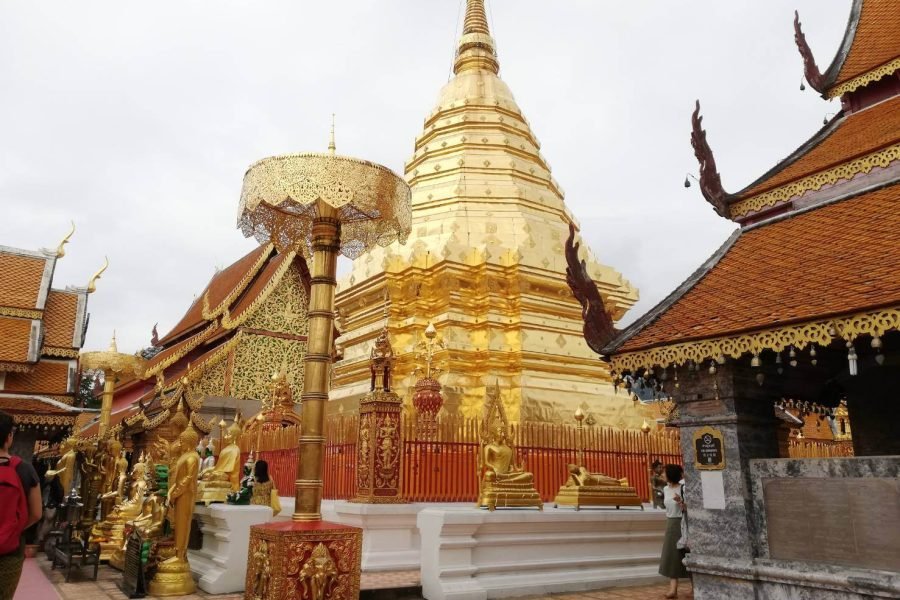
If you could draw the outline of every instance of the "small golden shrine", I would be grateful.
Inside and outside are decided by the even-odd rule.
[[[579,408],[574,415],[577,423],[576,436],[576,445],[577,463],[567,465],[567,480],[561,487],[554,501],[556,507],[561,506],[574,506],[577,511],[582,507],[591,507],[614,506],[618,509],[622,506],[640,506],[643,511],[643,504],[634,487],[630,487],[627,478],[615,479],[602,474],[589,472],[585,466],[583,442],[583,423],[585,416],[584,412]]]
[[[543,505],[540,495],[534,487],[534,475],[526,471],[516,464],[515,450],[512,444],[507,417],[500,395],[499,385],[489,386],[485,401],[481,435],[482,442],[478,458],[478,476],[480,484],[478,506],[492,511],[499,508],[535,507],[543,511]]]
[[[399,503],[403,501],[400,495],[400,480],[402,455],[401,434],[401,418],[402,400],[391,388],[391,373],[393,366],[394,356],[386,326],[377,338],[370,354],[371,389],[360,405],[360,417],[357,441],[358,452],[357,473],[357,495],[351,502],[368,503]]]
[[[295,404],[289,378],[286,361],[277,372],[273,374],[270,388],[271,392],[269,396],[262,401],[262,410],[253,418],[248,420],[244,426],[244,431],[258,436],[265,432],[275,431],[286,427],[299,426],[302,418],[294,411]]]
[[[443,341],[438,337],[437,332],[433,324],[429,322],[424,333],[424,340],[418,343],[418,347],[422,352],[421,357],[425,364],[423,375],[416,383],[412,403],[416,412],[416,435],[419,440],[433,440],[437,432],[437,416],[443,405],[443,398],[441,394],[441,385],[437,378],[440,374],[440,369],[434,366],[435,353],[445,348]]]

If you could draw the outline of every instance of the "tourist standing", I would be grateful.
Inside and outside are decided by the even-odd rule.
[[[684,551],[677,548],[678,542],[682,534],[681,524],[684,511],[683,492],[683,470],[681,466],[673,464],[667,464],[664,470],[666,484],[663,490],[663,502],[665,507],[667,519],[666,529],[660,562],[659,573],[670,580],[669,591],[664,597],[670,599],[677,598],[678,582],[679,578],[686,578],[688,574],[683,564]]]
[[[33,466],[10,454],[15,429],[13,418],[7,413],[0,411],[0,515],[4,515],[0,521],[0,600],[12,600],[21,575],[24,558],[24,531],[42,517],[42,499],[38,476]]]
[[[651,466],[651,475],[650,479],[651,489],[651,498],[653,508],[664,509],[663,496],[663,490],[666,485],[666,482],[663,471],[663,464],[658,460],[654,460]]]

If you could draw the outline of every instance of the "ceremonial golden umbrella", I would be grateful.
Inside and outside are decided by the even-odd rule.
[[[307,153],[266,158],[252,165],[245,174],[237,224],[246,237],[254,237],[261,243],[273,242],[279,251],[298,251],[311,261],[311,279],[308,350],[304,362],[305,374],[302,395],[302,420],[294,521],[321,521],[320,508],[323,488],[325,403],[328,399],[334,313],[337,258],[341,254],[353,259],[375,245],[385,246],[395,241],[405,242],[411,226],[410,189],[403,179],[385,167],[362,160],[335,155],[333,151],[327,154]]]
[[[104,385],[98,433],[98,437],[102,439],[108,430],[116,378],[119,375],[131,375],[141,378],[147,363],[141,356],[122,353],[118,351],[114,333],[107,351],[94,351],[81,354],[80,363],[82,369],[93,370],[102,370],[104,374]]]

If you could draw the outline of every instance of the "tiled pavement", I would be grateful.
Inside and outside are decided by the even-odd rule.
[[[83,574],[73,573],[70,583],[65,583],[63,573],[59,571],[52,571],[48,562],[43,555],[39,554],[35,561],[49,581],[55,586],[61,600],[126,600],[127,596],[118,589],[118,585],[121,580],[121,573],[107,566],[101,566],[96,583],[90,579],[91,569],[85,568]],[[541,596],[533,596],[524,600],[654,600],[663,598],[667,590],[667,584],[643,587],[611,588],[602,590]],[[402,588],[414,588],[419,586],[419,571],[396,572],[364,574],[362,580],[362,590],[384,590]],[[236,600],[243,599],[243,594],[211,595],[198,591],[197,594],[181,597],[187,600]],[[692,599],[691,585],[684,581],[679,591],[679,598],[688,600]]]

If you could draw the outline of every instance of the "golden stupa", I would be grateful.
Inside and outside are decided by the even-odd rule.
[[[404,172],[412,190],[413,227],[408,242],[371,250],[354,261],[351,274],[340,282],[336,301],[340,334],[337,344],[344,356],[335,366],[329,411],[353,412],[369,389],[369,352],[384,323],[382,310],[387,296],[390,303],[388,327],[395,354],[395,390],[408,403],[415,383],[416,349],[429,322],[434,324],[446,346],[435,358],[441,369],[445,410],[452,414],[479,416],[488,383],[499,382],[510,421],[569,421],[579,405],[600,424],[638,428],[643,420],[626,393],[615,394],[608,371],[583,341],[581,308],[566,285],[564,249],[572,217],[535,137],[507,85],[498,77],[499,67],[482,0],[468,0],[462,37],[459,42],[452,80],[443,88]],[[589,255],[584,257],[615,321],[637,301],[638,292],[621,274]]]

